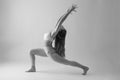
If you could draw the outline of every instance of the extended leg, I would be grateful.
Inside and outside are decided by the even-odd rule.
[[[35,55],[42,56],[43,57],[47,57],[46,53],[45,53],[44,49],[32,49],[30,52],[31,64],[31,68],[26,72],[36,72],[35,61]]]
[[[90,69],[86,66],[83,66],[83,65],[75,61],[70,61],[70,64],[69,65],[77,67],[82,68],[84,72],[81,74],[85,75],[88,73],[86,72]]]
[[[53,60],[56,62],[66,65],[72,66],[80,68],[82,68],[84,72],[83,71],[83,75],[86,75],[88,70],[89,70],[89,68],[85,66],[84,66],[81,64],[75,61],[71,61],[64,58],[60,56],[55,53],[53,54],[50,55],[50,56],[52,59]]]

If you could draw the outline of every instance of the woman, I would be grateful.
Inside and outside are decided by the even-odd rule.
[[[75,61],[71,61],[64,58],[65,57],[64,52],[65,51],[64,48],[55,48],[53,46],[53,41],[58,37],[57,35],[60,31],[64,29],[65,30],[63,26],[62,25],[65,20],[68,16],[70,14],[71,14],[72,11],[75,11],[76,7],[74,4],[70,9],[68,9],[66,13],[61,17],[57,23],[56,28],[52,31],[48,33],[47,32],[44,36],[45,46],[43,49],[34,49],[30,51],[31,61],[32,59],[32,64],[31,68],[26,72],[34,72],[36,71],[35,64],[35,55],[44,56],[42,57],[47,57],[47,56],[49,57],[54,61],[62,64],[76,67],[84,69],[83,70],[83,75],[87,75],[86,74],[89,69],[88,67],[84,66],[79,63]],[[58,51],[56,50],[58,49]],[[57,44],[56,45],[57,47]],[[64,44],[63,45],[64,47]]]

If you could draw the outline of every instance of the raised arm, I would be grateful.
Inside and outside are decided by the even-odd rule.
[[[66,13],[60,18],[56,26],[57,27],[59,27],[61,24],[62,26],[62,24],[72,11],[75,11],[76,7],[77,9],[76,5],[72,5],[72,7],[68,9]]]
[[[60,18],[57,23],[56,26],[56,27],[53,31],[51,35],[53,38],[56,36],[62,25],[65,20],[72,11],[75,11],[76,7],[77,9],[76,5],[71,5],[73,6],[69,9],[68,9],[66,13],[61,17]]]

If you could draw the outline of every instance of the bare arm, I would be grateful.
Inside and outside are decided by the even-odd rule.
[[[71,5],[73,6],[69,9],[68,9],[66,13],[61,17],[60,18],[57,23],[56,25],[56,29],[55,27],[54,32],[53,30],[51,36],[54,38],[56,36],[62,25],[65,20],[72,11],[75,11],[76,7],[76,5]]]

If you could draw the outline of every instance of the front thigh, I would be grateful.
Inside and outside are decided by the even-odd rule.
[[[33,49],[30,51],[36,55],[40,56],[47,57],[45,50],[41,48],[37,48],[39,49]]]

